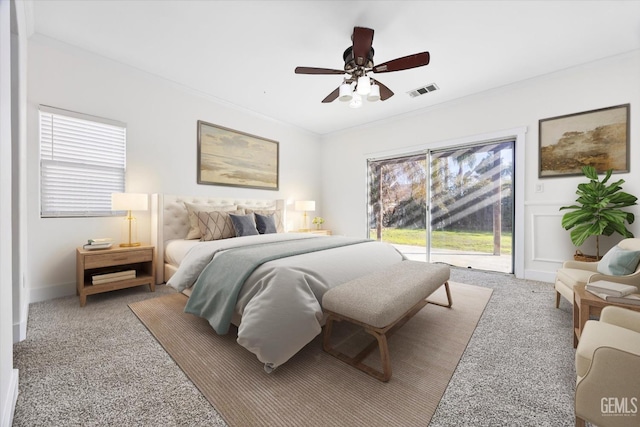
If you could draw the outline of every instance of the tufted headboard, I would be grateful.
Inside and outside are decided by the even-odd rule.
[[[151,243],[156,246],[157,266],[156,276],[161,283],[164,276],[164,250],[165,244],[168,240],[185,238],[190,228],[187,210],[183,202],[211,205],[213,207],[220,207],[232,205],[241,205],[254,208],[285,210],[285,201],[281,199],[275,200],[257,199],[214,198],[206,196],[184,196],[161,194],[157,193],[151,195]]]

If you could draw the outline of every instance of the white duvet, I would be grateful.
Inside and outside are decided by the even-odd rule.
[[[324,320],[320,302],[324,293],[331,288],[345,282],[401,261],[403,256],[389,244],[377,242],[368,242],[284,258],[268,262],[257,268],[246,280],[238,298],[236,309],[238,315],[238,343],[256,355],[268,372],[283,364],[319,334]],[[216,253],[229,248],[252,244],[303,238],[330,238],[307,234],[285,233],[234,238],[201,243],[187,253],[177,271],[166,284],[182,292],[193,285],[202,270]]]

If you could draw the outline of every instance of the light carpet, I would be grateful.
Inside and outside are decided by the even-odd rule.
[[[218,337],[205,320],[182,312],[187,299],[180,293],[133,303],[129,306],[228,424],[234,426],[308,425],[315,426],[428,425],[491,296],[492,289],[451,282],[453,305],[450,309],[429,304],[389,339],[393,375],[389,383],[383,383],[343,363],[322,351],[320,336],[271,374],[266,374],[256,357],[235,342],[236,330],[232,329],[228,335]],[[344,322],[336,325],[336,341],[353,334],[353,329]],[[365,362],[377,368],[380,362],[375,351]],[[444,293],[442,288],[431,297],[435,300],[445,301]],[[359,335],[347,341],[348,345],[361,340]]]

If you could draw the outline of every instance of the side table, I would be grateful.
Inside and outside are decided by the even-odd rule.
[[[293,230],[290,232],[295,233],[307,233],[321,235],[332,235],[332,234],[331,230],[323,229],[310,229],[306,230]]]
[[[86,250],[80,247],[76,251],[76,276],[77,294],[80,300],[80,306],[85,306],[87,294],[89,295],[148,284],[151,292],[155,291],[155,247],[150,245],[144,245],[135,247],[117,247],[101,250]],[[108,281],[104,283],[94,284],[93,276],[107,274],[135,270],[135,277]]]
[[[574,331],[573,342],[573,347],[576,348],[586,321],[592,316],[599,316],[603,308],[610,305],[617,306],[640,312],[640,305],[613,303],[602,299],[585,290],[585,285],[579,285],[574,288],[573,319],[573,327]]]

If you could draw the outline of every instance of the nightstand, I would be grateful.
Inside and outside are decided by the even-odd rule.
[[[149,285],[151,292],[155,291],[155,247],[150,245],[144,245],[135,247],[118,247],[102,250],[86,250],[82,248],[77,248],[76,255],[76,285],[81,307],[85,306],[87,294],[89,295],[143,285]]]
[[[331,230],[319,229],[309,229],[307,230],[300,230],[292,231],[290,232],[299,233],[306,233],[322,235],[332,235],[332,234]]]

